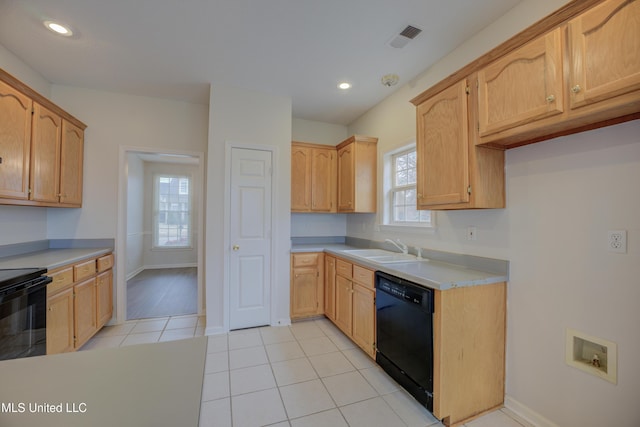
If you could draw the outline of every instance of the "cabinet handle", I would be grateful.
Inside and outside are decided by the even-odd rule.
[[[581,90],[581,89],[580,85],[576,85],[571,88],[571,91],[575,94],[579,93]]]
[[[238,251],[240,249],[239,245],[233,245],[232,249],[234,250],[232,251]]]
[[[547,102],[550,103],[554,102],[556,98],[555,97],[554,95],[549,95],[546,99]]]

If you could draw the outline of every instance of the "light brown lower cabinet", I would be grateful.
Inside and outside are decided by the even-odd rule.
[[[477,415],[502,406],[504,401],[506,308],[506,283],[456,288],[443,291],[435,290],[433,327],[434,349],[434,403],[433,414],[447,425],[456,425]]]
[[[325,270],[324,293],[324,313],[326,317],[335,322],[336,307],[335,309],[336,277],[336,258],[332,256],[325,254]]]
[[[97,331],[97,320],[96,316],[97,310],[96,287],[96,280],[95,277],[74,286],[74,320],[75,342],[75,347],[79,348],[91,338]]]
[[[371,357],[375,359],[375,299],[374,272],[361,266],[336,257],[336,265],[335,272],[331,278],[331,272],[327,272],[325,284],[335,281],[335,301],[327,302],[327,306],[335,305],[335,318],[329,317],[339,328]]]
[[[46,354],[54,354],[74,351],[74,303],[73,288],[68,288],[52,296],[47,296],[47,305]]]
[[[442,291],[434,290],[433,339],[434,357],[433,398],[433,414],[448,426],[458,425],[478,415],[502,406],[504,401],[506,310],[506,283],[456,288]],[[325,315],[351,339],[371,357],[375,359],[376,325],[374,271],[335,256],[335,268],[327,267],[325,273],[325,308]],[[327,255],[327,266],[333,266],[332,256]]]
[[[324,253],[296,253],[291,255],[291,273],[290,296],[290,318],[293,320],[322,315],[324,311],[324,289],[323,285],[324,281]]]
[[[108,254],[103,256],[56,268],[47,273],[53,280],[47,287],[47,354],[54,354],[75,351],[84,345],[113,315],[113,254]]]

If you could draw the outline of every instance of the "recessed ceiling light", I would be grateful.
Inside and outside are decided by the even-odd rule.
[[[44,21],[44,23],[45,27],[54,32],[57,34],[65,36],[71,36],[73,33],[68,27],[56,22],[52,21]]]
[[[341,90],[346,90],[350,88],[351,88],[351,84],[347,82],[343,82],[339,84],[338,83],[338,88],[343,89]]]

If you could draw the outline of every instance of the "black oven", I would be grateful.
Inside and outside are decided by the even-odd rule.
[[[417,400],[429,410],[433,411],[433,317],[434,309],[433,290],[381,272],[376,272],[376,362]]]
[[[46,286],[52,279],[43,275],[47,269],[29,268],[31,269],[14,269],[0,270],[0,360],[28,357],[46,354]]]

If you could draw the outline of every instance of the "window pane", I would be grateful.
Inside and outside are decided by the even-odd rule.
[[[416,184],[416,169],[409,169],[407,172],[407,183],[410,184]]]
[[[405,211],[404,207],[394,207],[394,221],[399,222],[404,222],[405,220]]]
[[[394,193],[393,200],[393,205],[396,206],[404,206],[406,202],[405,201],[405,191],[397,191]]]
[[[392,223],[405,223],[409,224],[430,223],[431,215],[429,211],[418,211],[416,205],[417,200],[416,193],[417,171],[416,167],[417,159],[415,148],[394,155],[387,161],[391,161],[392,186],[386,203],[391,205],[386,208],[391,217],[388,221]]]
[[[157,214],[155,218],[155,246],[160,247],[187,247],[191,246],[191,207],[189,190],[190,184],[190,178],[182,176],[158,176],[156,183],[156,210]]]
[[[407,154],[408,161],[407,162],[409,168],[415,168],[416,166],[416,151],[414,150]]]
[[[416,206],[416,189],[406,190],[406,204],[410,206]]]
[[[406,170],[396,171],[396,185],[399,186],[407,185],[407,172]]]
[[[402,170],[407,168],[407,159],[406,155],[396,156],[396,170]]]
[[[413,206],[407,206],[405,210],[406,212],[406,221],[411,222],[418,222],[419,220],[419,214],[415,207]]]

